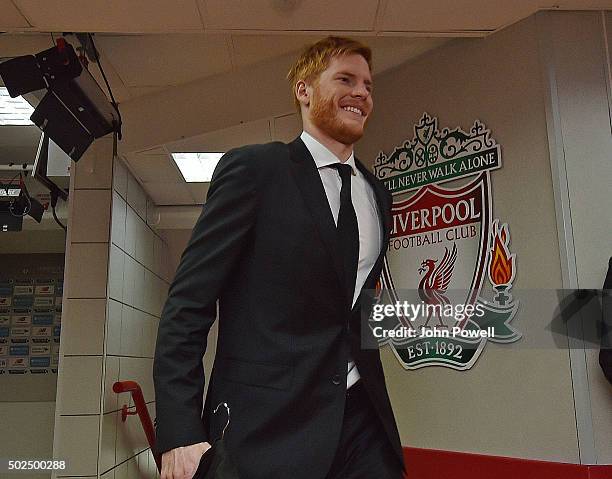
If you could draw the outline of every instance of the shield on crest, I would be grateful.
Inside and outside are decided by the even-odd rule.
[[[415,132],[416,136],[423,146],[427,146],[431,140],[436,130],[436,120],[428,115],[424,115],[421,120],[420,124],[415,126]]]
[[[388,252],[381,277],[383,291],[389,302],[429,305],[474,305],[477,301],[485,277],[489,246],[492,208],[489,171],[479,173],[471,182],[457,188],[448,188],[433,184],[421,187],[408,199],[394,203],[392,209],[393,223]],[[458,369],[468,369],[476,360],[486,341],[482,338],[445,340],[427,339],[421,336],[388,341],[405,369],[413,369],[436,364]],[[397,314],[397,328],[408,328],[416,331],[433,330],[449,330],[453,327],[469,327],[470,317],[450,318],[432,312],[418,315]]]

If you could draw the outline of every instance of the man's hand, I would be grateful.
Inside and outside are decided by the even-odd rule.
[[[207,442],[202,442],[192,445],[175,448],[162,454],[162,458],[161,479],[192,479],[197,469],[202,455],[212,446]]]

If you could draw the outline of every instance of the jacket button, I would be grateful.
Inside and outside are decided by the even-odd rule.
[[[340,385],[341,381],[341,378],[339,374],[335,374],[332,378],[332,381],[334,385]]]

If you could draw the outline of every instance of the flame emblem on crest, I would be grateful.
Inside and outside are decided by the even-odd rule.
[[[374,301],[377,303],[381,301],[383,292],[383,286],[382,281],[379,277],[375,285],[374,296]]]
[[[507,222],[500,226],[497,218],[492,225],[492,246],[490,252],[490,259],[488,273],[489,279],[492,285],[497,286],[507,285],[511,284],[514,279],[515,271],[515,254],[511,254],[509,250],[509,236]]]

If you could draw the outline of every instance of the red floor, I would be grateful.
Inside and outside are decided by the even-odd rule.
[[[500,479],[612,479],[612,465],[581,465],[531,460],[516,458],[437,450],[404,447],[404,455],[408,472],[408,479],[442,479],[446,478],[459,479],[493,478]]]

